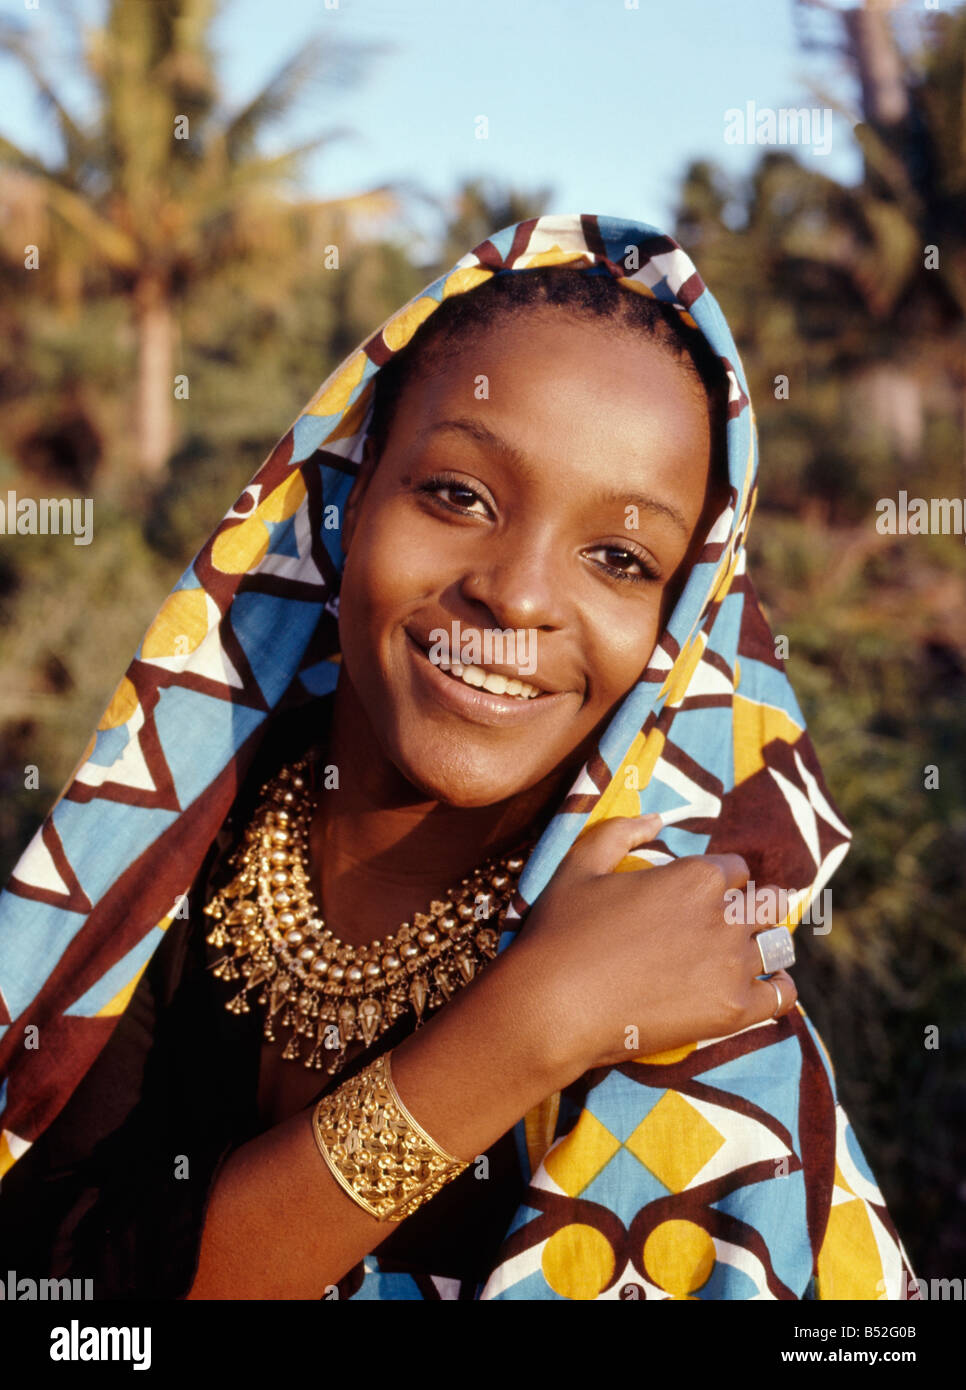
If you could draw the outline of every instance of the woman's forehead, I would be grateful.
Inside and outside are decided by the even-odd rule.
[[[675,405],[684,410],[687,396],[700,402],[706,395],[686,356],[663,342],[623,326],[540,313],[487,326],[486,330],[445,342],[447,351],[434,357],[426,371],[417,369],[407,378],[404,394],[428,407],[447,396],[470,392],[474,401],[485,404],[497,401],[494,378],[504,399],[510,390],[516,396],[547,394],[551,399],[589,406],[599,397],[631,409],[638,401],[647,403],[654,393],[672,391]]]

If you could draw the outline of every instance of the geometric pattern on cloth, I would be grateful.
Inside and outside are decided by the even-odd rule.
[[[725,317],[682,247],[654,226],[614,217],[562,213],[523,220],[489,237],[391,316],[329,375],[222,518],[159,608],[71,775],[0,896],[0,1177],[55,1118],[106,1043],[217,833],[272,721],[333,689],[337,678],[341,516],[366,443],[374,377],[446,297],[470,292],[493,276],[560,264],[578,274],[611,275],[623,290],[663,300],[702,332],[727,372],[729,503],[712,528],[653,653],[641,652],[642,676],[622,700],[527,861],[507,916],[503,951],[578,836],[602,818],[660,811],[662,835],[621,862],[619,871],[645,871],[683,855],[734,850],[744,855],[757,882],[779,882],[791,892],[790,926],[827,882],[848,848],[849,833],[832,802],[746,567],[745,541],[757,494],[757,437],[743,369]],[[642,1297],[751,1298],[839,1296],[842,1288],[898,1287],[904,1256],[845,1118],[837,1113],[832,1073],[800,1008],[784,1020],[688,1049],[680,1059],[636,1059],[602,1072],[576,1108],[567,1097],[550,1097],[514,1129],[528,1191],[479,1298],[619,1297],[625,1285]],[[354,1298],[454,1297],[453,1282],[384,1271],[371,1255]],[[28,1024],[39,1026],[43,1047],[22,1046]]]

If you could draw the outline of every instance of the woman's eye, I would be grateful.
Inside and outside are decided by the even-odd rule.
[[[459,480],[442,476],[432,476],[420,484],[418,490],[434,497],[450,510],[467,515],[486,515],[490,512],[486,500],[474,489]],[[639,583],[660,578],[660,574],[656,565],[646,557],[620,546],[606,545],[594,548],[589,555],[600,554],[610,558],[595,562],[612,577],[621,582]],[[479,503],[483,510],[474,510],[474,503]]]
[[[486,509],[486,504],[481,495],[467,485],[452,479],[441,477],[435,477],[429,479],[420,486],[421,491],[437,497],[454,510],[465,512],[469,512],[473,503],[478,501]],[[485,514],[478,511],[471,514],[480,515]],[[449,493],[449,498],[442,496]]]
[[[597,562],[617,579],[633,582],[641,582],[658,578],[658,572],[655,566],[636,553],[620,547],[612,546],[599,546],[588,554],[602,554],[612,559]],[[616,563],[612,562],[616,556]]]

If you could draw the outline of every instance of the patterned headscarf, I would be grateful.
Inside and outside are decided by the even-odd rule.
[[[17,863],[0,903],[0,1176],[54,1120],[107,1041],[168,925],[175,919],[273,718],[333,690],[337,676],[341,517],[362,457],[375,376],[447,297],[468,293],[497,274],[555,265],[613,277],[622,289],[672,304],[722,360],[729,384],[727,451],[732,501],[713,527],[643,674],[623,699],[525,865],[500,944],[504,950],[579,833],[599,819],[658,811],[664,816],[661,837],[622,861],[621,870],[641,870],[681,856],[733,850],[744,854],[756,879],[788,887],[794,925],[847,851],[849,833],[831,802],[799,709],[746,571],[745,539],[756,496],[757,438],[742,365],[721,310],[677,242],[646,224],[592,215],[557,215],[525,220],[490,237],[391,317],[328,377],[205,542],[153,619],[63,792]],[[889,1215],[836,1095],[832,1067],[812,1026],[798,1007],[786,1017],[719,1039],[597,1070],[535,1109],[515,1129],[525,1194],[487,1279],[474,1291],[479,1298],[901,1298],[911,1277]],[[368,1255],[359,1298],[421,1298],[426,1285]]]

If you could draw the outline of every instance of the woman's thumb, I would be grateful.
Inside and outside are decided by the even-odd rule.
[[[570,858],[584,873],[601,875],[611,872],[630,851],[655,839],[663,828],[663,817],[657,812],[634,817],[612,817],[596,823],[582,833],[571,848]]]

